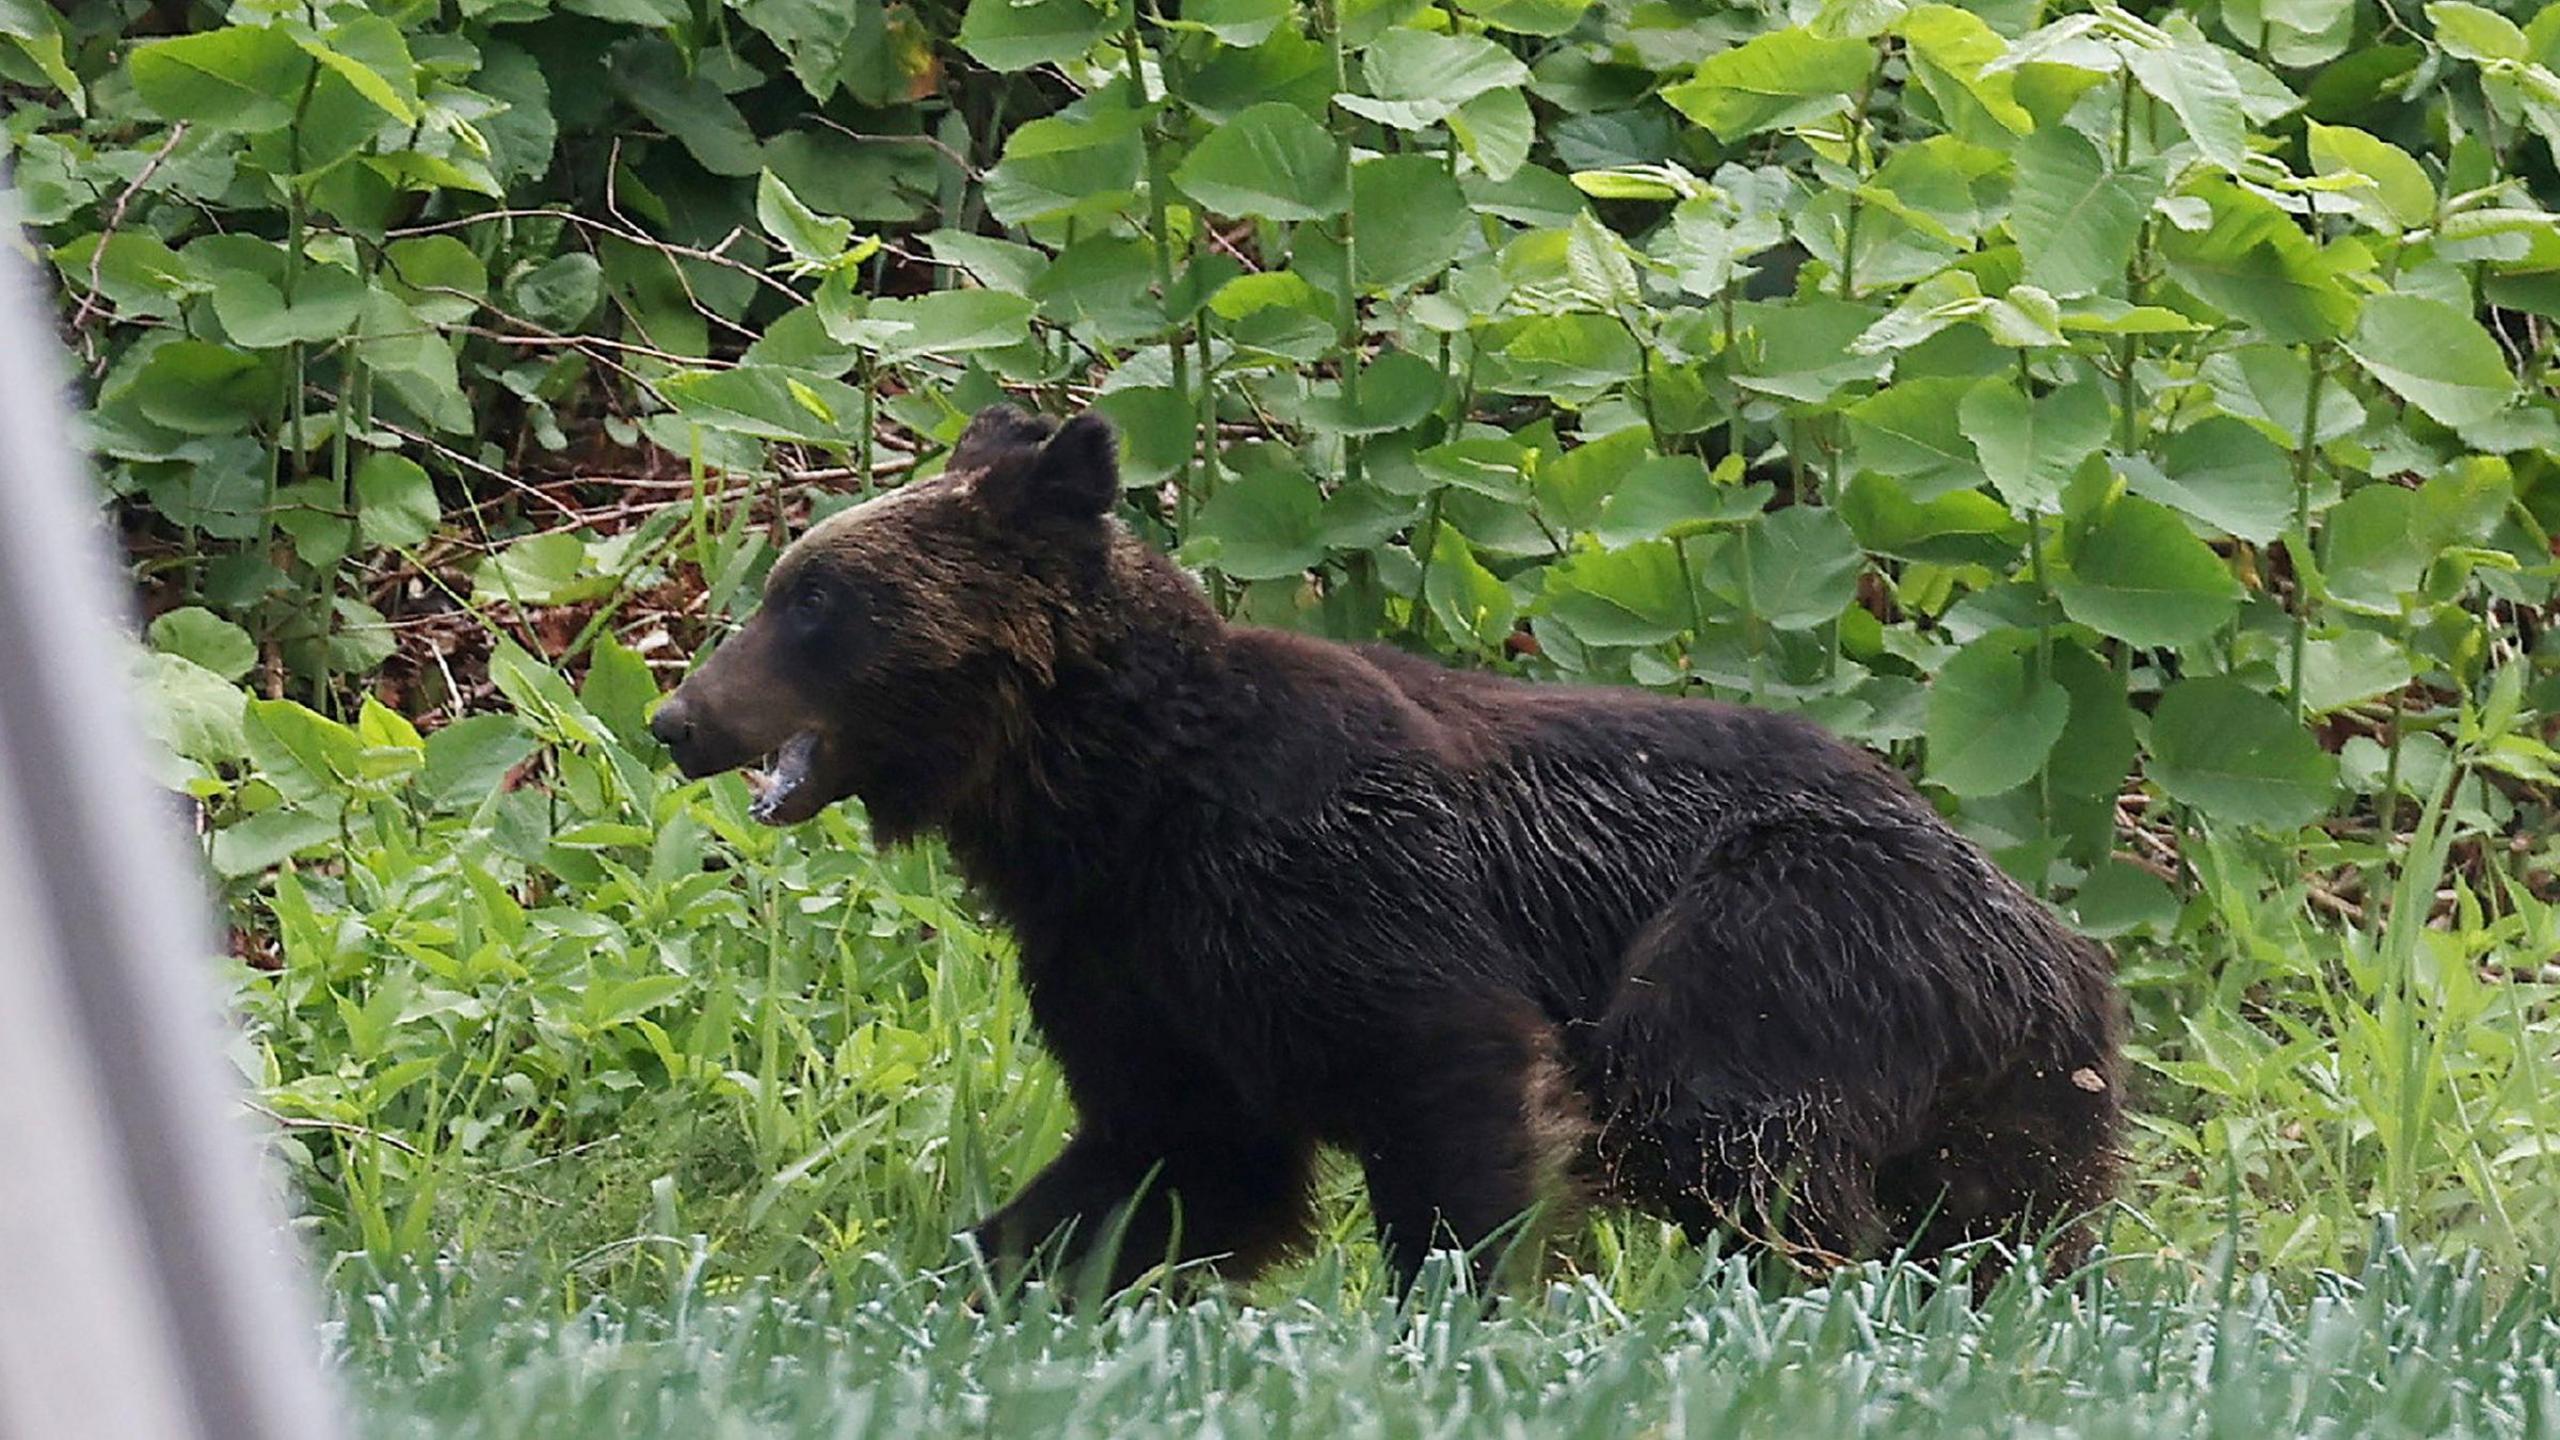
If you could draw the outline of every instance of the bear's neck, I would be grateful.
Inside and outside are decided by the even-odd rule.
[[[988,750],[987,763],[955,803],[942,826],[957,863],[1019,930],[1064,922],[1089,898],[1122,882],[1148,851],[1224,729],[1219,712],[1234,688],[1223,681],[1228,631],[1208,603],[1169,563],[1152,556],[1160,567],[1137,595],[1112,595],[1100,610],[1116,619],[1108,630],[1072,637],[1047,683],[1024,688]]]

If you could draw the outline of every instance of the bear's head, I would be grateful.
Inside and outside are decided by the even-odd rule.
[[[796,824],[848,795],[862,798],[876,827],[895,839],[941,821],[1027,723],[1023,710],[1063,663],[1103,642],[1108,628],[1127,623],[1121,598],[1133,566],[1163,565],[1111,516],[1119,491],[1115,434],[1105,419],[1089,412],[1063,425],[999,405],[973,418],[939,477],[906,486],[827,518],[791,545],[773,565],[758,611],[686,679],[653,715],[650,726],[688,777],[765,765],[754,817],[769,824]]]

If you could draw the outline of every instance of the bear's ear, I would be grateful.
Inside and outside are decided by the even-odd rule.
[[[1007,521],[1020,522],[1044,518],[1090,520],[1107,513],[1119,495],[1117,434],[1107,418],[1090,410],[1058,428],[1035,453],[1014,462],[993,466],[979,485],[979,495],[994,513]]]
[[[1059,429],[1056,421],[1007,404],[997,404],[981,410],[973,417],[956,442],[945,469],[954,471],[987,469],[1009,453],[1037,448]]]

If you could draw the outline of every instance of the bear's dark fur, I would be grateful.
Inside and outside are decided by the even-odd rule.
[[[1022,979],[1082,1118],[1064,1153],[976,1232],[988,1251],[1015,1258],[1060,1232],[1071,1254],[1116,1235],[1115,1285],[1170,1257],[1249,1274],[1305,1235],[1314,1151],[1333,1144],[1359,1157],[1391,1263],[1408,1280],[1434,1243],[1478,1244],[1530,1206],[1550,1178],[1701,1230],[1734,1229],[1810,1261],[2060,1228],[2063,1255],[2111,1186],[2119,1124],[2119,1008],[2104,953],[2065,929],[1887,767],[1799,718],[1711,702],[1458,673],[1405,654],[1223,624],[1190,579],[1109,516],[1118,494],[1113,434],[1096,416],[1063,426],[999,408],[973,422],[943,474],[822,522],[776,563],[761,612],[663,705],[652,726],[694,776],[776,757],[758,813],[786,823],[852,794],[890,840],[935,830],[1020,941]]]

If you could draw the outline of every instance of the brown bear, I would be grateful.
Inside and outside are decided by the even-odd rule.
[[[1561,1176],[1587,1197],[1646,1208],[1695,1232],[1734,1231],[1810,1263],[1993,1236],[2048,1239],[2067,1258],[2112,1184],[2119,1127],[2119,1007],[2106,954],[2061,925],[1886,765],[1794,716],[1708,701],[1454,671],[1403,653],[1224,623],[1192,580],[1117,520],[1116,437],[1099,415],[1056,424],[1001,406],[973,419],[943,471],[817,524],[773,566],[761,609],[662,704],[650,727],[691,777],[769,762],[755,813],[780,825],[856,796],[885,841],[935,832],[1019,941],[1022,980],[1081,1117],[1063,1153],[974,1233],[984,1250],[1013,1262],[1053,1237],[1069,1261],[1106,1254],[1114,1287],[1170,1258],[1247,1276],[1306,1235],[1315,1150],[1337,1145],[1359,1158],[1390,1265],[1409,1284],[1430,1247],[1483,1245]]]

